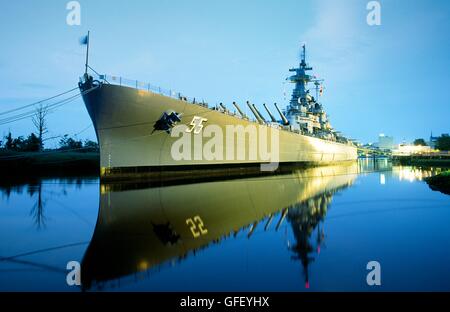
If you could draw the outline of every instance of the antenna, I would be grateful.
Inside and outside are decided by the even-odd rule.
[[[306,65],[306,43],[304,42],[302,43],[301,58],[301,63],[302,65]]]
[[[306,62],[306,46],[304,43],[302,47],[303,49],[303,61]]]

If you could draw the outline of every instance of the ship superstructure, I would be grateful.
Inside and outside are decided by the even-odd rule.
[[[295,84],[289,104],[286,110],[286,115],[291,129],[298,131],[303,134],[314,136],[329,140],[346,142],[346,139],[337,135],[336,131],[332,128],[330,123],[321,103],[319,102],[319,98],[323,90],[322,80],[313,75],[306,73],[313,70],[306,62],[306,48],[304,44],[302,48],[300,67],[288,69],[295,74],[287,78],[290,82]],[[315,97],[311,95],[307,85],[314,83]]]

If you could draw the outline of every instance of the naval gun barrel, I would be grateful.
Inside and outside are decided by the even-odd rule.
[[[236,108],[240,115],[244,118],[248,118],[245,113],[243,113],[241,109],[236,102],[233,102],[234,107]]]
[[[274,103],[275,106],[282,119],[284,125],[287,125],[285,126],[289,125],[289,122],[285,116],[281,111],[277,105],[278,104]]]
[[[222,102],[218,104],[221,106],[220,107],[225,111],[223,112],[227,112],[227,110],[225,106],[224,106]]]
[[[259,111],[255,105],[256,104],[252,104],[253,107],[256,112],[259,116],[262,121],[264,122],[266,121],[265,119]]]
[[[260,118],[259,114],[255,111],[254,107],[251,105],[249,101],[246,102],[247,105],[250,109],[258,121],[258,122],[263,123],[265,122]]]
[[[264,102],[263,105],[265,109],[270,117],[272,121],[272,122],[276,123],[277,121],[269,109]]]

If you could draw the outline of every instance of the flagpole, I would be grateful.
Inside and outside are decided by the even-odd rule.
[[[90,41],[89,34],[90,36],[90,31],[88,31],[87,38],[87,48],[86,57],[85,72],[87,75],[88,68],[89,52],[89,47]]]

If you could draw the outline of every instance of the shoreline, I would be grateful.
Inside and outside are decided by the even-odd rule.
[[[427,178],[425,180],[429,187],[434,191],[438,191],[445,194],[450,195],[450,170],[447,170],[435,176]]]
[[[442,155],[436,156],[432,155],[428,156],[421,155],[413,156],[392,156],[392,160],[394,164],[406,165],[417,166],[431,166],[446,167],[450,167],[450,154],[446,155]]]
[[[74,175],[86,175],[99,176],[99,153],[90,151],[68,151],[53,150],[41,152],[22,152],[0,151],[0,179],[6,178],[19,179],[25,177],[35,176]]]

